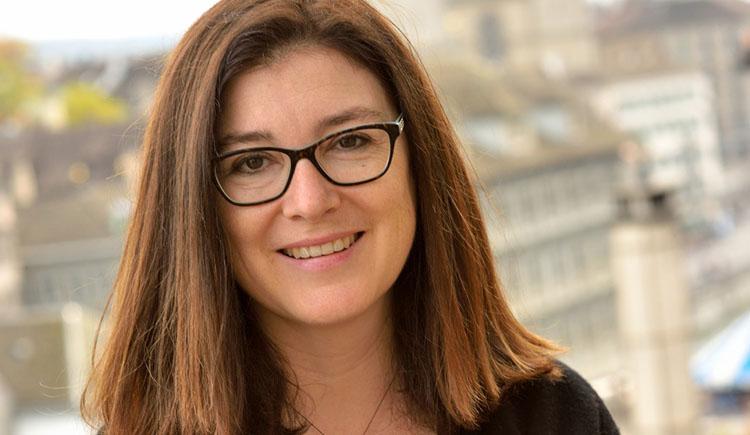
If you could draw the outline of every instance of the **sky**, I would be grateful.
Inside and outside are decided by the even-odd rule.
[[[36,53],[41,59],[79,58],[168,51],[192,23],[219,0],[0,0],[0,39],[7,38],[20,40],[33,45]],[[369,0],[376,6],[392,17],[414,42],[430,39],[440,32],[433,25],[439,21],[439,9],[434,6],[447,0]]]
[[[0,37],[10,37],[30,42],[45,42],[67,40],[78,40],[125,39],[163,37],[177,38],[205,11],[218,1],[216,0],[0,0]],[[377,0],[386,3],[411,5],[405,9],[415,9],[412,13],[417,16],[430,11],[429,2],[435,0]],[[609,3],[616,0],[587,0],[593,3]]]
[[[80,39],[88,40],[97,39],[125,39],[180,35],[205,11],[215,4],[217,0],[23,0],[0,0],[0,37],[10,37],[32,42]]]

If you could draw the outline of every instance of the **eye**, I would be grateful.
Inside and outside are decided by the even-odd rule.
[[[355,149],[362,146],[366,145],[370,139],[365,135],[360,133],[354,134],[345,135],[341,137],[336,140],[335,145],[338,148],[346,150],[349,149]]]
[[[260,153],[250,153],[241,155],[231,164],[231,173],[254,174],[263,171],[271,162],[270,156]]]
[[[247,169],[252,170],[257,170],[263,167],[265,160],[261,157],[255,156],[251,156],[240,160],[240,166]]]

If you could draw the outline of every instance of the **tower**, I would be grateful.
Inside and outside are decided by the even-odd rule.
[[[612,265],[615,281],[619,329],[633,388],[632,417],[633,433],[648,435],[681,435],[694,433],[695,423],[694,397],[688,370],[689,350],[689,296],[682,258],[682,250],[675,216],[670,206],[669,194],[665,192],[651,192],[634,186],[619,197],[619,215],[611,234]]]

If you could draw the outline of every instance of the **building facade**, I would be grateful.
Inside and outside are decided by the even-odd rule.
[[[476,0],[453,0],[448,3],[444,20],[446,34],[460,46],[474,52],[484,59],[513,71],[540,71],[551,77],[561,78],[589,73],[597,68],[599,54],[592,14],[585,0],[510,0],[498,1]]]
[[[625,73],[644,73],[679,67],[700,71],[708,77],[715,93],[715,103],[722,161],[728,167],[750,159],[750,118],[748,114],[748,69],[745,61],[747,36],[750,23],[750,5],[738,0],[693,0],[689,1],[629,1],[618,11],[599,23],[603,72],[608,75],[619,75]]]
[[[623,130],[631,134],[641,147],[639,162],[643,183],[657,189],[666,189],[679,193],[681,219],[688,224],[699,224],[712,218],[704,215],[725,190],[715,106],[715,95],[711,81],[700,71],[665,71],[658,73],[609,77],[604,83],[592,86],[591,99],[601,115]]]

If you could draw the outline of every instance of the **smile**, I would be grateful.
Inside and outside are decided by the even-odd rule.
[[[282,253],[289,257],[297,259],[304,259],[321,257],[348,249],[361,235],[361,233],[355,234],[320,245],[303,247],[299,247],[281,250]]]

